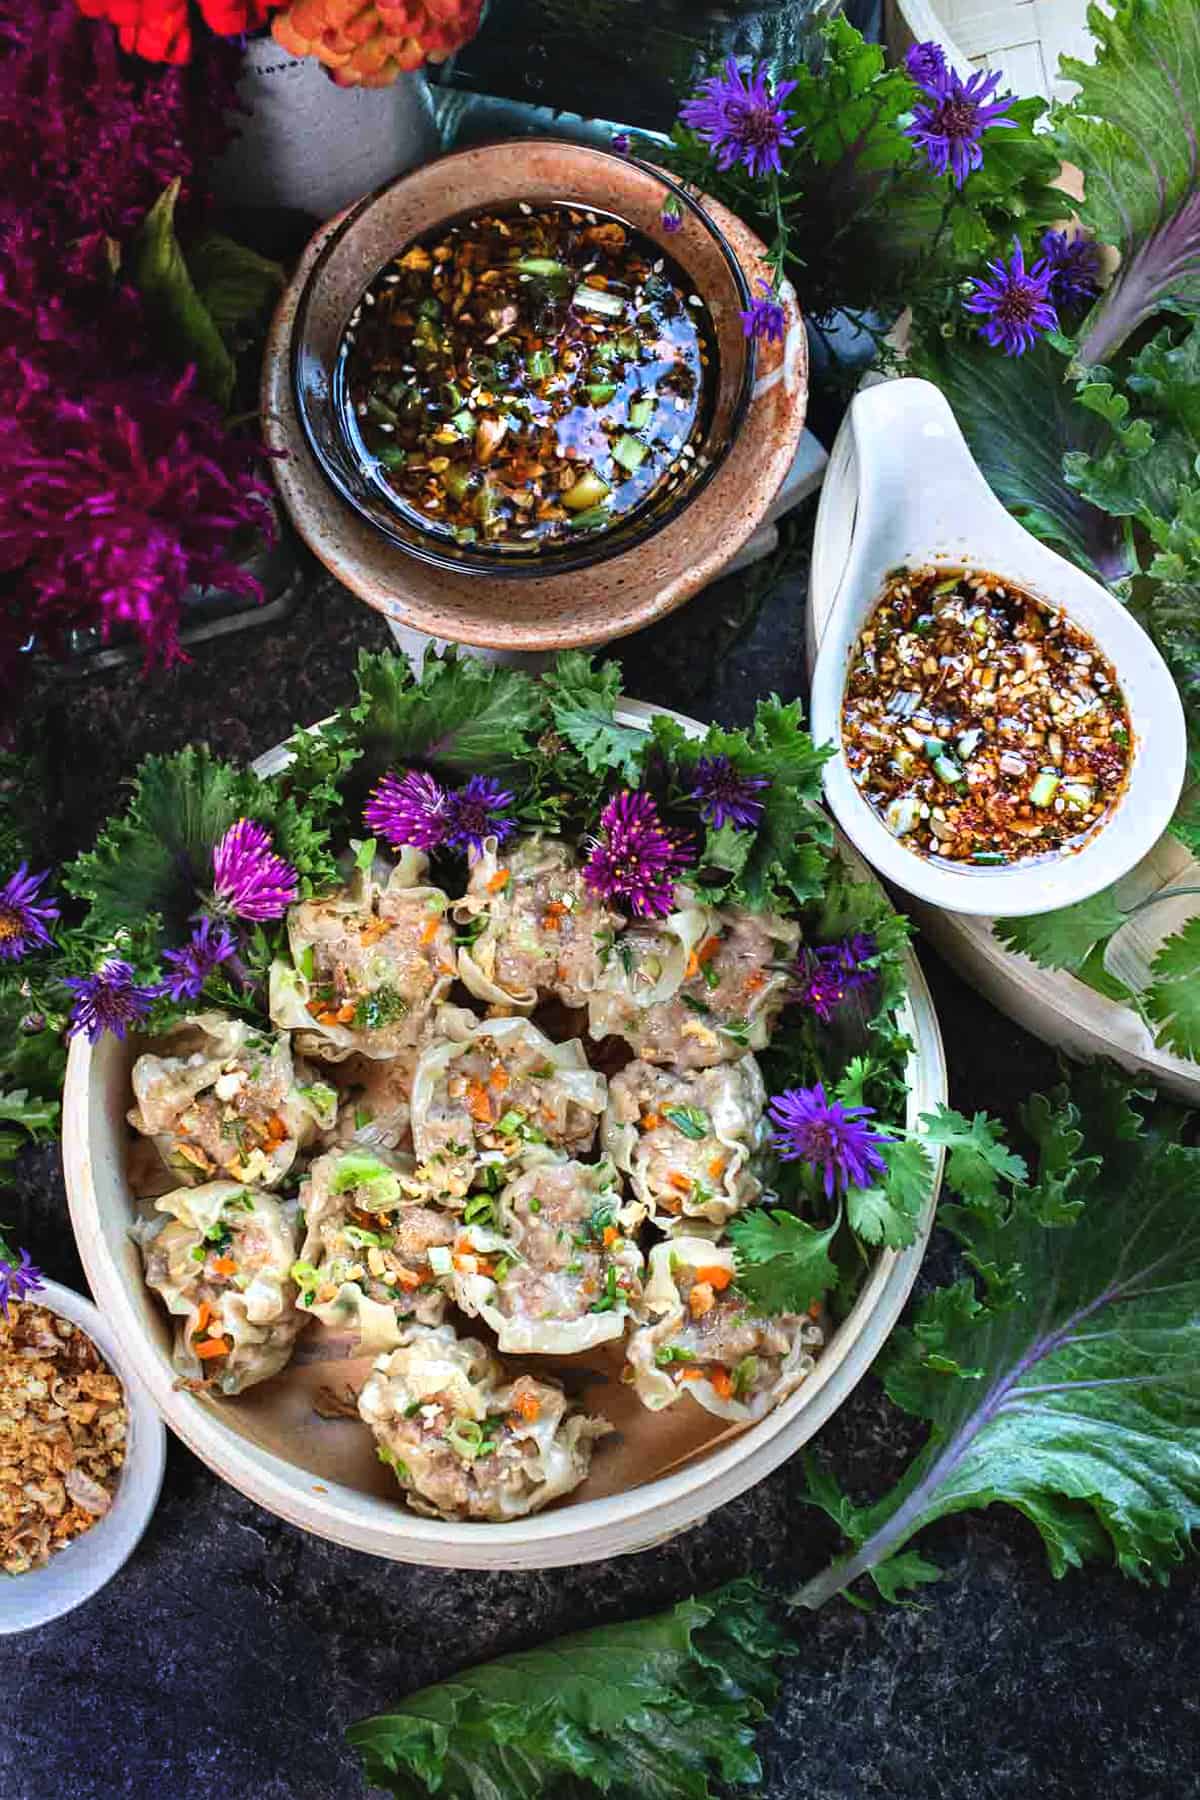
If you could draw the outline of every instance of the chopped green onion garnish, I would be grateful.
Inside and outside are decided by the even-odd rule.
[[[649,453],[647,446],[629,434],[622,434],[613,445],[611,453],[614,461],[631,473],[635,473]]]

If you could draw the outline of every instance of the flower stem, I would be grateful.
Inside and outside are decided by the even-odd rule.
[[[1200,895],[1200,885],[1189,884],[1161,889],[1135,905],[1127,912],[1125,922],[1149,908],[1167,900],[1183,897]]]

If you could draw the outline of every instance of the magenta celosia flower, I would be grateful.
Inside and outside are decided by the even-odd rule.
[[[299,885],[296,869],[274,850],[271,835],[262,824],[242,817],[224,833],[212,851],[213,896],[216,907],[244,920],[264,922],[280,918],[298,897]]]
[[[373,790],[364,809],[364,821],[368,830],[395,849],[411,846],[427,852],[445,841],[448,796],[438,782],[426,772],[408,769],[402,776],[388,772]]]
[[[780,104],[796,88],[796,82],[788,80],[772,85],[765,64],[753,68],[744,76],[734,57],[729,57],[722,72],[703,81],[697,94],[680,108],[680,120],[704,139],[713,153],[718,169],[725,171],[740,163],[753,177],[760,178],[781,169],[780,151],[794,145],[799,128],[789,121],[789,115]]]
[[[516,830],[515,822],[504,816],[514,797],[512,792],[504,789],[492,778],[471,776],[465,785],[449,794],[446,805],[444,841],[449,847],[464,851],[472,858],[481,855],[485,838],[492,837],[502,845]]]
[[[774,1128],[770,1142],[782,1161],[803,1161],[822,1174],[826,1198],[852,1187],[865,1187],[887,1171],[879,1146],[892,1141],[865,1122],[873,1116],[873,1109],[861,1106],[847,1107],[837,1100],[827,1100],[822,1083],[812,1087],[790,1089],[770,1101],[768,1111]]]
[[[803,951],[795,964],[795,983],[788,996],[792,1001],[807,1008],[825,1023],[829,1022],[838,1008],[849,994],[869,987],[876,977],[872,961],[879,948],[871,934],[857,933],[838,943]]]
[[[1050,297],[1051,269],[1043,259],[1026,269],[1020,241],[1015,239],[1011,263],[998,260],[987,265],[991,279],[974,277],[974,292],[964,302],[965,310],[983,319],[979,328],[988,343],[1012,356],[1022,355],[1045,333],[1058,327],[1057,313]]]
[[[1092,240],[1081,235],[1071,238],[1065,232],[1048,230],[1041,240],[1041,252],[1050,274],[1050,298],[1056,309],[1068,310],[1090,304],[1099,292],[1101,261],[1099,246]]]
[[[33,1264],[27,1250],[21,1249],[17,1263],[10,1261],[8,1255],[0,1256],[0,1313],[7,1315],[11,1303],[19,1301],[31,1293],[41,1290],[45,1286],[42,1274]],[[0,1239],[0,1249],[7,1250]]]
[[[939,176],[951,170],[956,186],[961,188],[969,173],[982,165],[983,155],[980,139],[988,128],[1015,127],[1018,122],[1003,115],[1015,96],[1008,95],[998,101],[991,98],[1001,78],[1000,73],[975,72],[965,81],[947,66],[923,83],[927,99],[914,108],[911,122],[904,128],[906,134],[924,151],[930,168]]]
[[[757,284],[760,291],[752,300],[749,308],[741,311],[744,336],[760,338],[764,341],[782,341],[786,331],[786,312],[775,296],[774,290],[766,280],[760,278]]]
[[[717,830],[728,824],[740,830],[754,830],[763,816],[763,802],[756,796],[771,785],[770,777],[742,775],[726,754],[699,758],[693,773],[692,798],[699,802],[699,811],[706,824]]]
[[[669,831],[662,823],[652,795],[626,789],[610,800],[601,814],[599,835],[591,840],[583,871],[584,881],[604,899],[626,905],[638,917],[662,917],[672,912],[675,902],[674,879],[690,863],[690,848],[686,839]]]
[[[227,927],[205,916],[197,925],[188,943],[181,948],[165,950],[163,960],[168,972],[164,987],[167,994],[176,1003],[198,998],[209,975],[236,955],[236,942]]]
[[[40,890],[49,877],[48,869],[35,876],[29,875],[27,864],[23,861],[0,889],[0,959],[19,960],[32,950],[48,947],[52,941],[49,928],[59,917],[59,907],[47,896],[42,898]]]
[[[65,978],[65,985],[75,997],[67,1028],[68,1036],[74,1036],[83,1031],[91,1042],[97,1041],[106,1030],[123,1041],[128,1027],[144,1019],[163,990],[159,985],[138,984],[133,967],[121,958],[110,958],[92,975],[80,978]]]

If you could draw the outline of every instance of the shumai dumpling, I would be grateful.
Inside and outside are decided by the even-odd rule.
[[[478,1258],[460,1256],[454,1280],[455,1299],[465,1312],[482,1316],[496,1333],[501,1352],[571,1355],[624,1335],[629,1309],[640,1299],[643,1256],[628,1233],[640,1219],[642,1209],[623,1207],[616,1172],[607,1159],[591,1165],[531,1153],[527,1167],[503,1189],[496,1204],[495,1228],[503,1242],[502,1252]]]
[[[299,1307],[331,1328],[356,1332],[363,1351],[374,1352],[399,1344],[405,1324],[413,1320],[428,1324],[440,1323],[446,1304],[446,1278],[457,1230],[455,1215],[411,1197],[410,1162],[395,1165],[366,1150],[351,1148],[332,1151],[314,1161],[298,1195],[305,1224],[305,1238],[291,1272],[299,1288]]]
[[[554,995],[569,1006],[582,1006],[596,989],[602,969],[603,947],[623,921],[586,886],[571,847],[562,839],[535,834],[517,841],[500,853],[490,839],[472,867],[467,893],[453,908],[457,920],[476,935],[458,950],[459,975],[471,993],[484,1001],[530,1009],[541,996]]]
[[[576,1488],[589,1473],[593,1442],[612,1430],[607,1421],[572,1410],[559,1386],[524,1374],[508,1383],[502,1363],[478,1340],[457,1338],[448,1324],[436,1328],[412,1327],[401,1347],[378,1359],[359,1396],[359,1413],[376,1437],[379,1457],[391,1466],[413,1509],[433,1517],[501,1521],[531,1514]]]
[[[130,1077],[136,1104],[127,1117],[136,1131],[152,1138],[165,1164],[180,1181],[196,1184],[224,1176],[257,1186],[272,1187],[290,1170],[298,1151],[335,1122],[338,1095],[327,1083],[309,1079],[302,1064],[294,1065],[288,1035],[270,1035],[222,1013],[208,1012],[185,1019],[164,1041],[174,1054],[145,1053],[137,1058]]]
[[[760,1419],[800,1385],[812,1369],[824,1339],[823,1327],[808,1315],[755,1316],[744,1300],[729,1291],[735,1275],[733,1250],[702,1238],[679,1237],[653,1246],[641,1314],[650,1321],[632,1335],[626,1351],[639,1399],[653,1411],[671,1405],[686,1392],[708,1411],[731,1421]]]
[[[297,1032],[297,1048],[328,1061],[341,1061],[356,1051],[373,1058],[390,1058],[420,1042],[435,1006],[447,994],[455,976],[453,935],[447,917],[448,899],[440,889],[419,884],[429,865],[423,853],[407,848],[382,883],[375,872],[357,869],[349,885],[330,896],[300,902],[288,910],[288,932],[291,962],[275,961],[270,975],[270,1011],[276,1024]]]
[[[610,1079],[608,1105],[602,1129],[603,1144],[619,1170],[629,1175],[634,1193],[660,1228],[686,1228],[698,1218],[719,1226],[759,1196],[762,1185],[753,1172],[752,1159],[765,1140],[765,1086],[755,1057],[747,1054],[735,1062],[689,1072],[668,1071],[636,1059]]]
[[[354,1145],[385,1152],[412,1150],[411,1115],[412,1084],[419,1052],[415,1046],[389,1059],[371,1058],[355,1054],[337,1067],[336,1076],[340,1104],[332,1137],[337,1144]]]
[[[668,998],[660,998],[638,983],[644,960],[640,954],[631,975],[589,1004],[589,1031],[594,1037],[612,1033],[627,1039],[642,1061],[684,1069],[711,1067],[767,1046],[792,978],[789,969],[799,943],[799,926],[781,917],[733,908],[708,914],[708,929],[689,954],[683,978]],[[627,933],[617,941],[617,951],[634,934]]]
[[[302,1320],[296,1309],[296,1290],[289,1274],[298,1248],[294,1205],[284,1205],[273,1195],[227,1180],[177,1190],[154,1201],[155,1211],[166,1217],[145,1222],[134,1232],[141,1245],[147,1284],[161,1295],[170,1313],[178,1318],[173,1363],[184,1383],[233,1395],[280,1372],[290,1358]]]
[[[459,1160],[468,1172],[482,1156],[494,1161],[514,1160],[534,1143],[569,1153],[583,1153],[591,1148],[606,1101],[605,1077],[590,1068],[578,1039],[555,1044],[525,1018],[511,1017],[480,1021],[464,1009],[445,1006],[437,1016],[434,1034],[418,1060],[412,1091],[412,1127],[415,1152],[422,1165],[437,1157]]]

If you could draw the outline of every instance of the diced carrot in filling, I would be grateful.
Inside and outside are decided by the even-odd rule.
[[[423,946],[430,944],[437,935],[441,915],[436,915],[427,921],[420,934],[419,943]]]
[[[527,1393],[521,1393],[514,1399],[514,1410],[525,1422],[535,1422],[540,1415],[541,1406],[539,1401],[534,1395]]]
[[[202,1360],[209,1360],[229,1354],[230,1346],[224,1338],[210,1338],[193,1346],[196,1356]]]
[[[213,1309],[208,1301],[203,1301],[199,1307],[195,1324],[193,1328],[193,1335],[198,1335],[203,1332],[212,1319],[213,1315]]]
[[[475,1078],[468,1083],[468,1104],[471,1117],[478,1123],[492,1123],[493,1117],[490,1099],[482,1083]]]
[[[494,874],[490,877],[485,885],[488,893],[496,893],[503,889],[508,883],[510,879],[510,871],[506,868],[498,868]]]
[[[710,1371],[709,1380],[716,1394],[722,1399],[731,1399],[733,1392],[733,1382],[729,1373],[724,1367],[716,1366]]]
[[[732,1273],[730,1269],[722,1265],[711,1265],[694,1269],[695,1281],[705,1283],[718,1292],[724,1291],[730,1284],[732,1280]]]
[[[237,1273],[237,1265],[234,1259],[228,1256],[221,1256],[214,1259],[211,1265],[214,1273],[222,1277],[230,1277]]]

